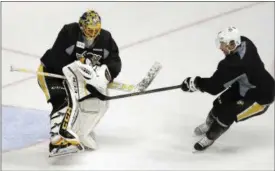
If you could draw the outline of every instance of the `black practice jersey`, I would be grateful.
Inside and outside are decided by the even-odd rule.
[[[210,78],[205,78],[197,77],[196,82],[197,87],[203,92],[207,92],[211,94],[215,95],[230,87],[233,84],[239,86],[239,91],[240,95],[246,99],[255,101],[261,104],[267,104],[273,102],[274,99],[275,85],[274,79],[265,68],[263,63],[257,51],[257,49],[253,42],[246,37],[242,36],[241,39],[241,46],[237,47],[236,52],[228,55],[222,60],[220,61],[216,71],[214,73]]]
[[[121,69],[121,60],[119,56],[119,51],[115,41],[114,40],[111,35],[111,33],[106,30],[102,29],[99,35],[95,39],[93,44],[89,45],[87,44],[79,27],[78,23],[71,23],[64,26],[59,33],[58,36],[51,49],[48,50],[41,59],[42,64],[47,68],[47,71],[54,73],[63,75],[62,70],[63,67],[79,59],[85,51],[90,52],[96,57],[99,63],[97,64],[106,64],[108,67],[113,80],[120,73]]]

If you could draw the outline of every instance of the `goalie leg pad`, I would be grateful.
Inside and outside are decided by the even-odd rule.
[[[78,135],[81,142],[85,146],[89,148],[90,149],[97,149],[97,146],[95,138],[93,134],[94,134],[94,130],[97,125],[106,112],[108,108],[108,103],[110,102],[103,101],[96,99],[87,99],[81,102],[80,103],[80,107],[81,106],[79,115],[76,122],[75,123],[73,129],[77,134]]]
[[[84,145],[89,148],[95,149],[96,148],[96,144],[94,138],[90,136],[96,126],[106,111],[108,106],[108,102],[104,101],[100,101],[100,100],[96,98],[92,99],[87,99],[81,102],[77,102],[77,100],[91,93],[85,89],[86,84],[84,79],[83,78],[76,65],[76,63],[73,63],[63,68],[63,72],[66,77],[68,81],[69,88],[72,95],[70,95],[76,97],[71,99],[75,100],[75,102],[77,105],[78,112],[79,112],[77,117],[76,118],[72,123],[72,131],[76,133],[78,135],[80,142]],[[103,90],[101,90],[104,94],[108,92],[107,87]]]
[[[61,155],[65,155],[69,153],[74,153],[83,150],[83,147],[79,142],[73,135],[72,133],[66,132],[66,130],[63,130],[62,126],[64,123],[65,116],[71,111],[71,109],[68,105],[67,101],[63,101],[59,98],[60,99],[52,99],[53,109],[53,110],[50,115],[50,123],[51,127],[50,136],[50,143],[49,147],[50,157],[58,156]]]

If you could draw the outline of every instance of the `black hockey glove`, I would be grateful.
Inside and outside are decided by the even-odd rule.
[[[196,84],[195,81],[196,83],[196,78],[187,77],[183,82],[181,88],[183,91],[190,92],[194,92],[198,90],[197,86],[196,88]]]

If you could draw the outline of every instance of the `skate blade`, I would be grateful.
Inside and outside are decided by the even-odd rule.
[[[96,151],[96,148],[94,148],[86,147],[85,145],[84,149],[85,147],[85,151]]]
[[[197,154],[202,153],[203,153],[209,149],[211,145],[206,148],[202,150],[197,150],[193,148],[193,149],[192,153],[195,154],[199,153]]]
[[[49,157],[49,158],[58,157],[66,156],[77,153],[82,152],[78,150],[74,150],[76,151],[65,152],[59,153],[50,154]]]
[[[50,153],[49,158],[56,157],[66,156],[69,155],[77,153],[84,152],[85,150],[85,148],[80,145],[76,148],[78,149],[70,149],[61,151],[61,152],[59,151],[55,153]]]
[[[204,153],[206,151],[204,150],[200,151],[193,149],[192,152],[193,154],[197,154]]]
[[[72,151],[67,151],[55,153],[50,154],[49,157],[50,158],[59,157],[71,155],[76,153],[80,153],[85,151],[83,150],[70,150]]]

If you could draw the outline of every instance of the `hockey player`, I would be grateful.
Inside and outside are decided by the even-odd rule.
[[[182,90],[188,92],[194,92],[196,91],[205,92],[216,95],[224,91],[213,103],[213,106],[208,115],[206,121],[202,124],[195,128],[195,135],[203,135],[202,139],[195,143],[194,148],[200,151],[205,149],[212,145],[220,136],[230,128],[234,121],[236,122],[243,121],[247,119],[264,113],[274,100],[275,85],[273,77],[266,70],[262,61],[253,42],[244,36],[241,36],[237,28],[233,27],[229,27],[218,33],[217,40],[218,46],[225,55],[225,58],[219,62],[217,69],[210,78],[202,78],[198,76],[194,78],[189,77],[184,80],[182,84]]]
[[[107,84],[117,77],[121,70],[121,60],[119,56],[119,51],[115,41],[110,32],[101,28],[101,19],[98,13],[90,9],[81,16],[78,23],[71,23],[64,26],[59,33],[51,49],[47,50],[41,59],[41,64],[38,70],[41,72],[48,72],[63,75],[67,78],[66,81],[58,78],[46,77],[38,74],[38,82],[46,97],[48,103],[51,103],[52,109],[50,116],[51,133],[49,148],[50,156],[60,155],[84,150],[85,148],[96,149],[96,143],[93,135],[93,131],[96,125],[107,109],[107,103],[99,100],[96,98],[86,100],[80,103],[77,100],[89,94],[87,87],[92,86],[102,93],[107,94]]]

